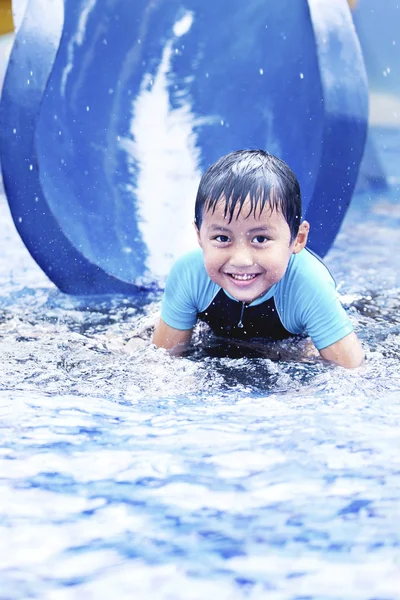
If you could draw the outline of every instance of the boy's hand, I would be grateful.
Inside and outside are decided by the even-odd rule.
[[[337,342],[321,350],[320,349],[320,354],[324,359],[346,368],[355,368],[361,366],[364,362],[365,358],[365,354],[361,345],[355,333],[352,332]]]
[[[168,325],[160,318],[160,319],[155,329],[152,339],[152,343],[156,345],[159,348],[164,348],[172,351],[174,355],[182,354],[187,348],[190,342],[192,334],[192,330],[180,330],[173,328]]]

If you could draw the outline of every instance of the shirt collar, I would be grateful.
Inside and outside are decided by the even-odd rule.
[[[258,298],[257,298],[251,302],[248,306],[255,306],[260,304],[263,302],[268,300],[274,295],[276,287],[277,284],[274,284],[265,294]],[[224,293],[231,299],[237,302],[242,302],[235,298],[231,295],[224,289]]]

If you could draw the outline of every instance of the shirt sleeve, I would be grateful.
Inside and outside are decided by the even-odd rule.
[[[161,306],[161,317],[166,324],[176,329],[183,330],[188,330],[193,328],[197,320],[197,308],[194,300],[190,263],[186,255],[176,261],[171,270],[167,280]]]
[[[318,258],[303,250],[298,256],[297,264],[292,263],[286,284],[281,291],[281,311],[277,308],[282,314],[281,318],[286,328],[293,333],[305,333],[310,336],[317,349],[321,350],[338,341],[353,331],[353,327],[338,297],[334,280],[326,267]],[[303,252],[308,253],[300,258]]]
[[[333,280],[311,290],[307,302],[304,304],[302,318],[305,332],[310,336],[314,344],[319,351],[338,341],[353,331],[353,327],[337,295]]]

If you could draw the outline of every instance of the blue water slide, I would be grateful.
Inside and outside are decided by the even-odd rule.
[[[302,190],[305,217],[311,222],[310,247],[323,256],[329,250],[339,229],[352,196],[365,143],[368,106],[366,77],[360,48],[346,0],[331,3],[324,0],[281,0],[277,2],[230,0],[151,0],[29,0],[23,21],[17,33],[4,84],[0,110],[0,157],[6,194],[17,229],[35,260],[62,291],[75,294],[128,293],[163,282],[175,257],[195,245],[192,223],[196,189],[202,172],[220,156],[237,148],[264,148],[286,160],[298,176]]]

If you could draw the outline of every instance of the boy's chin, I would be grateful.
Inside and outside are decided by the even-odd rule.
[[[246,293],[244,290],[241,294],[241,292],[236,290],[232,290],[224,288],[230,295],[238,301],[240,302],[244,302],[247,304],[249,304],[254,301],[263,296],[267,293],[268,290],[259,291],[257,294],[257,292],[251,293]]]

